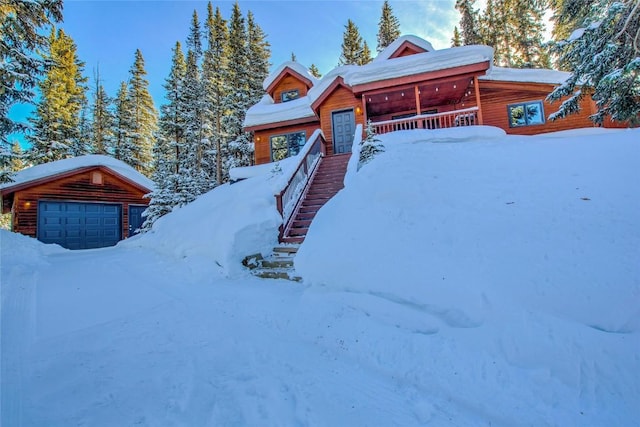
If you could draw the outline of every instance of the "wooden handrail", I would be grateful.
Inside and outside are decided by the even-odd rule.
[[[300,161],[297,167],[291,175],[287,183],[280,193],[275,195],[277,208],[283,219],[283,223],[280,228],[280,237],[282,237],[284,231],[292,218],[292,215],[300,201],[301,197],[309,183],[309,179],[315,170],[321,156],[326,153],[326,142],[320,129],[314,132],[306,143],[300,155]]]
[[[381,134],[399,130],[424,129],[433,129],[475,125],[479,124],[478,117],[479,108],[475,107],[470,108],[433,114],[423,114],[401,119],[383,121],[372,123],[377,134]]]

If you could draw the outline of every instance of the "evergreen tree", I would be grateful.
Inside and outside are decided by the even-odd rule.
[[[378,26],[377,41],[377,52],[380,52],[397,39],[400,35],[400,23],[396,16],[394,16],[391,6],[389,4],[388,0],[385,0],[383,4],[382,11]]]
[[[451,40],[451,47],[458,47],[462,46],[462,38],[457,26],[455,26],[453,36]]]
[[[363,44],[363,40],[359,32],[358,28],[350,18],[345,26],[345,31],[343,34],[342,53],[339,59],[339,65],[346,65],[353,64],[357,65],[362,62]]]
[[[224,125],[225,121],[225,116],[228,112],[227,103],[230,97],[231,87],[229,83],[229,37],[227,23],[223,18],[218,7],[214,15],[211,3],[209,3],[207,20],[205,25],[207,34],[208,46],[204,54],[203,69],[203,83],[205,90],[205,119],[210,127],[209,135],[211,151],[207,153],[211,161],[209,167],[209,176],[216,179],[211,185],[221,184],[226,173],[224,169],[224,160],[227,156],[227,143],[229,135]]]
[[[466,45],[480,44],[481,42],[478,25],[478,13],[475,7],[475,0],[456,0],[456,7],[461,14],[460,26],[462,31],[462,35],[463,43]]]
[[[141,228],[141,232],[146,232],[151,229],[156,220],[170,212],[179,203],[176,197],[176,175],[174,169],[174,165],[171,160],[172,151],[171,144],[162,136],[157,136],[154,148],[154,171],[152,177],[155,184],[155,189],[145,197],[151,198],[148,208],[143,213],[145,220]]]
[[[86,99],[85,98],[79,114],[78,127],[75,137],[71,140],[70,155],[74,157],[85,155],[93,152],[92,139],[92,133],[89,107]]]
[[[371,161],[374,157],[380,153],[385,151],[384,146],[378,138],[371,120],[368,120],[367,125],[365,132],[367,137],[361,142],[360,154],[359,152],[358,170],[367,163]]]
[[[572,75],[548,96],[549,101],[557,101],[564,97],[570,97],[561,104],[558,111],[550,116],[551,121],[579,111],[579,101],[589,93],[595,101],[599,111],[590,118],[596,123],[601,125],[607,116],[616,121],[628,121],[633,125],[637,125],[640,112],[640,3],[636,0],[627,0],[619,1],[608,0],[601,2],[593,2],[591,11],[585,22],[585,28],[567,41],[559,45],[562,50],[561,61],[569,65]]]
[[[128,87],[126,82],[121,82],[117,95],[114,101],[115,108],[114,129],[114,157],[132,166],[136,164],[135,152],[136,148],[133,143],[133,109],[128,94]]]
[[[190,29],[186,45],[188,50],[192,51],[196,60],[196,63],[198,63],[201,57],[203,52],[202,45],[202,32],[197,12],[196,10],[193,11]]]
[[[14,104],[21,103],[30,103],[34,95],[33,90],[43,72],[44,60],[38,54],[48,50],[49,37],[41,35],[40,31],[47,28],[51,24],[62,20],[62,0],[34,0],[30,1],[16,0],[3,0],[0,9],[0,65],[0,88],[0,151],[4,152],[8,157],[0,156],[0,183],[9,177],[8,165],[10,155],[10,144],[8,140],[8,134],[25,130],[24,124],[16,122],[9,117],[9,111]]]
[[[86,102],[86,78],[82,76],[84,64],[77,56],[75,43],[62,29],[56,30],[52,29],[49,38],[49,51],[44,54],[48,65],[44,78],[38,85],[41,95],[34,116],[29,119],[33,126],[33,132],[28,138],[32,145],[29,154],[32,160],[36,164],[44,163],[69,157],[82,153],[82,149],[78,147],[80,114]]]
[[[12,154],[10,168],[12,172],[16,172],[28,167],[27,159],[23,150],[19,142],[18,141],[14,141],[11,148]]]
[[[255,104],[262,98],[264,91],[262,85],[269,73],[270,64],[269,61],[271,54],[270,47],[265,34],[261,27],[255,23],[254,16],[250,10],[247,14],[247,29],[249,56],[249,61],[248,65],[250,72],[249,90],[250,104]],[[295,56],[292,52],[292,61],[296,61]]]
[[[365,65],[371,62],[372,60],[371,52],[366,41],[364,41],[363,46],[358,65]]]
[[[319,70],[315,64],[311,64],[309,71],[312,75],[318,79],[319,79],[323,76],[322,75],[319,71]]]
[[[133,152],[133,162],[131,165],[139,171],[145,174],[150,174],[152,170],[152,150],[154,143],[154,136],[157,126],[157,113],[151,96],[148,90],[149,83],[145,77],[147,73],[144,67],[144,60],[141,51],[138,49],[135,54],[135,59],[134,63],[130,69],[130,78],[128,95],[128,99],[132,114],[132,124],[131,133]]]
[[[550,5],[554,12],[553,17],[554,25],[552,35],[555,40],[562,40],[568,38],[573,31],[581,27],[585,20],[590,14],[592,6],[597,3],[597,0],[550,0]]]
[[[228,63],[228,82],[233,90],[227,95],[226,105],[230,114],[225,115],[225,126],[230,138],[228,145],[229,153],[226,168],[250,165],[253,157],[253,146],[250,134],[243,132],[243,124],[246,111],[252,103],[249,84],[251,80],[249,65],[249,56],[250,52],[248,44],[247,28],[238,3],[235,2],[229,24]],[[222,178],[226,181],[228,177]]]
[[[179,167],[177,161],[181,156],[181,151],[184,147],[184,141],[186,114],[187,106],[184,92],[186,69],[186,63],[180,42],[176,42],[173,52],[171,72],[165,81],[164,87],[166,91],[165,97],[168,102],[161,106],[161,112],[159,124],[159,130],[161,135],[161,139],[157,144],[167,144],[172,153],[167,153],[167,164],[171,159],[173,162],[172,173],[179,173]]]
[[[114,116],[111,110],[112,104],[112,100],[107,94],[101,82],[98,74],[95,80],[96,86],[93,99],[93,103],[91,111],[92,117],[92,144],[93,153],[98,154],[113,154],[114,148],[114,137],[113,133],[114,121]]]

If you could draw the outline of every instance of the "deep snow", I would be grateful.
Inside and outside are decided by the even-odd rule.
[[[380,136],[386,151],[357,171],[349,170],[345,188],[320,211],[295,261],[304,283],[257,279],[239,267],[241,257],[274,244],[278,224],[272,194],[283,178],[271,168],[251,178],[216,189],[159,221],[151,234],[134,237],[112,248],[73,252],[1,230],[0,277],[2,296],[2,426],[45,426],[372,425],[576,425],[636,426],[640,413],[640,195],[640,131],[585,129],[534,137],[513,137],[493,128],[410,131]]]

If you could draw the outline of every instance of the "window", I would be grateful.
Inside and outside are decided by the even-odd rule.
[[[272,136],[270,139],[271,147],[271,161],[278,161],[288,157],[296,155],[304,145],[306,141],[306,131],[302,131],[298,132],[281,135]]]
[[[530,102],[508,105],[509,123],[510,127],[518,127],[542,124],[544,124],[544,114],[542,101],[534,101]]]
[[[292,89],[294,90],[285,91],[281,92],[281,101],[283,102],[287,102],[296,99],[300,97],[299,90],[297,89]]]

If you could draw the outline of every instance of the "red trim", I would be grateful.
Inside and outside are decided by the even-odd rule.
[[[339,87],[343,87],[353,92],[351,87],[349,85],[345,84],[344,79],[339,75],[331,84],[330,86],[325,89],[319,97],[312,103],[311,107],[316,113],[319,108],[330,95]]]
[[[271,84],[267,87],[266,92],[272,95],[273,91],[280,81],[288,75],[290,75],[303,83],[307,86],[307,89],[311,88],[313,85],[312,81],[308,78],[299,73],[293,69],[287,66],[278,74]]]
[[[405,40],[391,55],[388,59],[392,59],[395,58],[400,57],[401,54],[407,49],[414,51],[415,54],[428,52],[429,51],[407,40]]]
[[[248,132],[266,130],[280,127],[296,125],[308,123],[318,122],[319,124],[319,119],[315,116],[308,117],[278,122],[272,122],[264,124],[247,127],[244,130]]]
[[[461,75],[465,74],[485,72],[489,67],[489,60],[484,62],[451,68],[432,71],[418,74],[405,76],[362,84],[353,86],[353,93],[356,95],[366,91],[371,91],[393,87],[394,88],[401,85],[413,85],[419,82],[445,78],[457,78]]]
[[[107,166],[99,165],[92,165],[78,168],[52,175],[51,175],[0,189],[0,196],[5,197],[18,191],[19,191],[46,183],[93,170],[100,170],[114,176],[119,179],[147,193],[152,190],[118,173]]]

